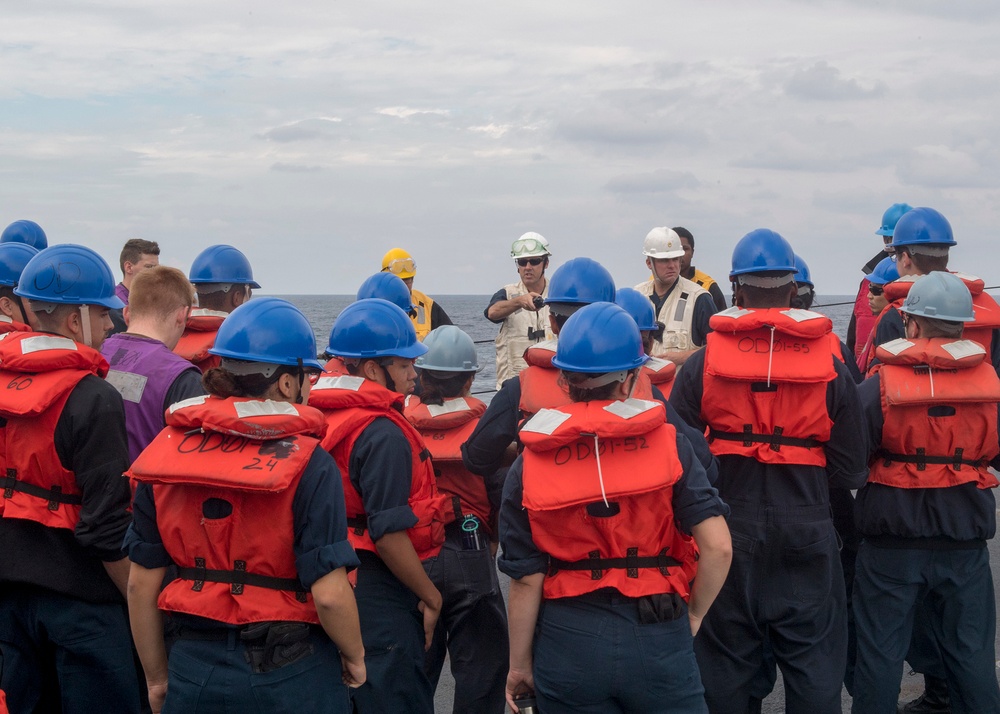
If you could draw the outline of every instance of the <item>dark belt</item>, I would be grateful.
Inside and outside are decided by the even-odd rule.
[[[956,470],[960,470],[962,465],[967,465],[977,469],[986,468],[990,461],[985,458],[974,460],[963,458],[963,448],[956,448],[954,455],[948,456],[927,455],[925,448],[916,448],[916,455],[899,454],[890,452],[884,449],[876,450],[875,457],[883,460],[885,466],[890,466],[892,462],[898,462],[912,464],[917,464],[917,471],[925,471],[927,464],[944,465],[952,465]]]
[[[82,497],[77,494],[63,494],[61,486],[55,485],[48,488],[25,482],[17,479],[17,471],[13,469],[7,469],[7,475],[1,480],[5,498],[11,498],[16,491],[48,501],[48,510],[55,511],[62,505],[82,505]]]
[[[628,578],[638,578],[638,569],[643,568],[654,568],[659,570],[661,574],[665,576],[669,574],[668,569],[682,565],[680,561],[666,554],[666,549],[656,556],[638,556],[638,548],[628,548],[626,557],[612,558],[600,558],[600,551],[592,551],[587,559],[576,561],[565,561],[555,558],[550,558],[548,574],[553,575],[561,570],[576,571],[591,571],[591,579],[596,580],[601,579],[604,575],[603,571],[610,569],[626,569]]]
[[[246,584],[269,589],[294,592],[297,600],[305,603],[307,591],[298,578],[283,578],[246,572],[246,561],[234,561],[234,570],[218,570],[205,568],[205,560],[201,558],[195,558],[195,568],[178,568],[178,578],[194,581],[191,589],[195,591],[202,591],[205,582],[213,582],[231,584],[231,595],[242,595]]]
[[[709,434],[709,441],[716,439],[729,441],[742,442],[743,446],[748,447],[756,443],[762,443],[769,444],[772,451],[780,451],[780,446],[793,446],[807,448],[815,448],[823,446],[823,442],[814,439],[783,436],[783,427],[775,427],[773,434],[753,433],[751,425],[744,425],[742,433],[722,432],[711,428]]]

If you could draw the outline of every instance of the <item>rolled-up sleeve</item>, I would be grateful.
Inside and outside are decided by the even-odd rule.
[[[349,473],[351,482],[362,496],[370,538],[375,542],[386,534],[405,530],[416,526],[418,519],[409,504],[409,497],[412,479],[412,451],[409,443],[397,425],[387,418],[378,417],[359,436],[352,450],[349,460]]]

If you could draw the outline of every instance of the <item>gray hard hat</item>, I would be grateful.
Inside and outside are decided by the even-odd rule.
[[[953,322],[971,322],[975,320],[971,293],[962,280],[951,273],[934,271],[916,280],[910,289],[901,311],[911,315]]]
[[[480,369],[476,349],[472,339],[464,331],[453,325],[443,325],[432,330],[423,341],[424,346],[428,348],[427,353],[417,358],[415,362],[415,368],[445,372],[461,372],[476,371]]]

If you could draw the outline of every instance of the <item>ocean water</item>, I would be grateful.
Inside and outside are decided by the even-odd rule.
[[[495,390],[495,351],[494,342],[499,326],[488,321],[483,313],[492,295],[444,295],[437,298],[453,322],[471,336],[476,343],[481,369],[474,382],[473,392],[487,403]],[[288,300],[300,308],[314,329],[319,352],[325,349],[334,320],[345,307],[354,301],[354,295],[283,295],[277,296]],[[818,295],[814,309],[829,316],[833,322],[835,332],[844,340],[851,315],[854,297],[850,295]]]

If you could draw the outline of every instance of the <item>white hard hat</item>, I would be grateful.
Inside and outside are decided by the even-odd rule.
[[[547,241],[543,236],[536,232],[527,232],[513,242],[511,250],[511,257],[515,258],[538,257],[551,255]]]
[[[660,259],[679,258],[685,253],[679,235],[673,230],[666,227],[655,227],[645,237],[643,248],[643,254],[648,257]]]

